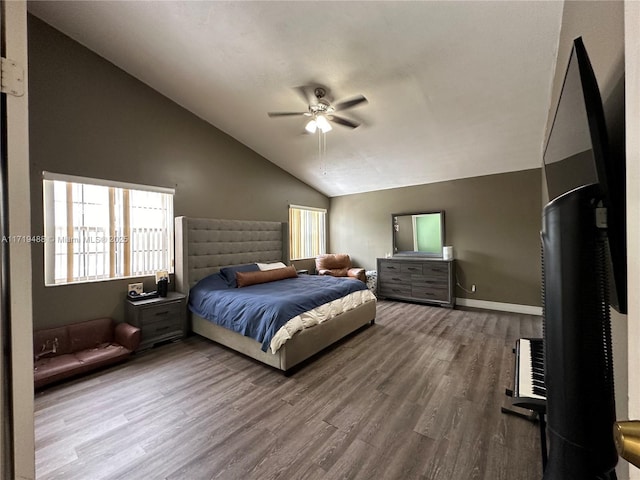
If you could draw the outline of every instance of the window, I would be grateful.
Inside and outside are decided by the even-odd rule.
[[[160,270],[173,271],[173,189],[136,185],[55,174],[44,172],[43,188],[44,194],[45,285],[52,285],[148,275]]]
[[[326,210],[316,208],[291,205],[289,208],[290,256],[290,260],[295,260],[315,257],[326,252]]]

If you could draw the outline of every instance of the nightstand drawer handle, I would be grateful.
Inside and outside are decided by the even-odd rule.
[[[169,310],[155,313],[156,316],[159,316],[166,315],[170,312],[168,311]]]
[[[158,332],[169,329],[170,328],[172,327],[170,326],[165,326],[163,327],[158,328],[157,327],[156,332]]]

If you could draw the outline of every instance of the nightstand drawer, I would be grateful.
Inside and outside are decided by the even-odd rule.
[[[158,317],[157,321],[146,323],[142,331],[142,340],[159,337],[167,334],[182,333],[182,326],[179,317],[163,317],[165,318]]]
[[[166,323],[167,321],[181,324],[183,303],[181,302],[173,302],[171,303],[166,303],[149,307],[143,308],[140,316],[140,320],[143,327],[151,327],[157,323]]]

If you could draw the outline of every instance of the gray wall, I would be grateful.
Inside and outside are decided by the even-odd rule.
[[[332,252],[345,252],[351,255],[355,264],[370,269],[375,269],[376,259],[392,251],[391,213],[445,210],[445,243],[454,247],[459,282],[469,290],[472,283],[477,285],[477,294],[469,294],[457,287],[456,297],[524,305],[540,306],[540,257],[541,195],[540,168],[525,171],[457,180],[332,198],[330,222],[331,239],[330,248]]]
[[[328,208],[329,199],[268,161],[237,141],[223,133],[33,16],[29,16],[29,81],[32,235],[43,235],[42,187],[41,174],[43,170],[61,173],[153,185],[176,187],[174,214],[201,217],[288,221],[288,203]],[[126,285],[132,279],[52,287],[43,286],[43,245],[33,244],[33,261],[34,328],[106,316],[123,319]],[[153,279],[145,278],[146,290],[154,288]]]

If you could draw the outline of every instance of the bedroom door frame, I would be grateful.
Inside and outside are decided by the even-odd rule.
[[[640,295],[636,292],[640,291],[640,193],[637,188],[640,178],[640,7],[640,3],[624,1],[625,48],[625,86],[627,185],[627,191],[628,299],[629,299],[627,324],[628,360],[628,407],[627,418],[636,420],[640,419],[640,370],[630,367],[640,365]],[[629,476],[630,480],[640,480],[640,469],[629,465]],[[624,419],[622,412],[618,412],[618,419]]]
[[[27,5],[25,0],[0,0],[0,9],[2,17],[2,56],[16,66],[9,77],[13,85],[1,96],[7,114],[2,124],[7,134],[3,138],[2,152],[4,156],[2,178],[2,223],[6,228],[2,233],[4,237],[2,263],[2,323],[7,336],[3,341],[2,362],[3,397],[1,413],[8,423],[8,428],[3,429],[0,475],[5,479],[31,480],[35,478],[34,406],[32,340],[33,329],[32,312],[31,246],[28,240],[31,234],[28,116]]]

